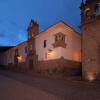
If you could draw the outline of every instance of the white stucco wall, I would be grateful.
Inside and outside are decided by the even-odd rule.
[[[73,56],[73,60],[78,61],[82,62],[81,61],[82,59],[81,58],[81,51],[82,53],[81,47],[82,43],[81,45],[81,35],[77,34],[73,35],[72,34],[73,39],[72,40],[72,46]],[[74,34],[74,32],[72,33]]]
[[[44,60],[55,59],[59,58],[61,54],[60,55],[61,51],[61,48],[56,48],[54,49],[52,44],[55,42],[54,39],[54,33],[57,33],[58,31],[59,30],[55,30],[55,32],[49,31],[51,32],[47,31],[46,30],[46,34],[45,32],[40,34],[40,35],[36,37],[36,53],[38,56],[38,60],[41,60],[39,61]],[[49,54],[48,56],[48,51],[49,49],[53,51],[54,53],[54,55],[50,56]],[[44,46],[44,40],[47,40],[47,46],[45,49]]]
[[[7,58],[4,59],[8,59],[6,61],[6,65],[10,63],[13,63],[14,61],[14,53],[13,49],[8,49],[10,50],[6,51]]]
[[[3,53],[2,58],[2,64],[4,65],[8,65],[10,63],[14,64],[14,60],[15,50],[18,49],[19,54],[22,58],[19,62],[19,63],[24,62],[25,62],[27,55],[27,53],[25,53],[25,47],[27,47],[27,42],[24,42],[19,45],[10,49],[7,51]]]
[[[7,65],[9,61],[9,59],[11,60],[11,58],[8,58],[9,56],[9,52],[7,51],[5,52],[3,52],[1,56],[1,65]]]
[[[66,58],[64,59],[72,60],[80,62],[81,60],[81,36],[79,35],[73,30],[68,26],[66,25],[62,22],[61,22],[57,24],[51,27],[50,27],[45,31],[41,33],[35,37],[36,43],[35,41],[36,45],[36,53],[38,56],[38,60],[41,61],[56,59],[58,59],[62,57]],[[28,47],[27,42],[24,42],[15,47],[8,50],[9,51],[4,52],[2,57],[0,58],[2,58],[1,62],[5,65],[10,64],[8,63],[13,63],[14,65],[14,59],[15,51],[17,48],[19,52],[19,56],[23,57],[22,58],[19,62],[19,63],[24,62],[25,62],[27,55],[27,53],[25,53],[25,47]],[[53,47],[53,43],[55,43],[55,39],[54,35],[60,32],[63,33],[65,36],[65,42],[67,46],[65,47],[67,48],[63,48],[61,47],[55,48]],[[44,46],[44,40],[47,40],[47,46],[45,49]],[[50,54],[48,54],[49,50],[52,50],[52,53]]]
[[[18,49],[19,56],[21,57],[21,60],[19,60],[19,63],[24,62],[26,61],[27,53],[26,51],[25,53],[25,47],[27,47],[27,42],[25,42],[21,44],[14,48],[14,49]]]
[[[38,56],[38,60],[40,61],[53,59],[57,59],[62,57],[62,55],[65,59],[77,61],[81,61],[81,59],[77,59],[73,56],[74,54],[74,52],[81,52],[81,44],[80,46],[81,40],[81,36],[80,36],[70,28],[63,23],[61,22],[49,28],[44,32],[40,33],[41,34],[37,36],[36,39],[36,52]],[[58,33],[60,32],[64,34],[65,34],[66,38],[65,39],[66,44],[67,44],[66,48],[59,47],[57,48],[53,48],[53,45],[52,45],[55,41],[54,36],[57,32]],[[47,46],[48,47],[44,48],[43,44],[44,46],[44,40],[47,40]],[[54,52],[50,55],[48,55],[48,51],[49,49],[53,51]]]

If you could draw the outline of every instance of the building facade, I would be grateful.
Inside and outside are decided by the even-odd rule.
[[[64,72],[69,75],[75,75],[79,72],[80,68],[81,67],[82,69],[82,74],[83,78],[91,81],[99,78],[100,76],[100,0],[82,0],[81,7],[80,5],[81,15],[81,25],[80,25],[82,36],[80,35],[76,32],[70,27],[63,22],[60,22],[48,28],[43,32],[39,33],[39,26],[36,22],[32,21],[30,23],[27,30],[28,32],[28,39],[26,42],[22,43],[17,46],[12,48],[5,52],[0,54],[0,64],[8,66],[15,68],[19,68],[28,70],[29,69],[38,72]],[[80,66],[81,61],[82,63],[82,67]],[[82,56],[81,55],[82,52]],[[82,61],[81,60],[82,57]]]
[[[20,44],[5,51],[0,54],[0,57],[1,65],[3,65],[7,67],[13,68],[17,68],[20,64],[20,67],[25,67],[26,69],[26,64],[24,64],[26,61],[28,49],[27,50],[28,45],[27,47],[27,42],[24,42]]]
[[[66,74],[73,75],[77,74],[79,72],[81,65],[80,67],[81,59],[81,36],[71,28],[63,22],[60,22],[48,28],[43,32],[39,33],[39,26],[36,22],[32,21],[31,21],[29,25],[27,30],[28,32],[28,39],[26,42],[22,43],[15,47],[14,47],[3,53],[1,57],[5,57],[2,60],[2,64],[3,64],[9,67],[24,69],[29,69],[37,72],[41,72],[45,73],[51,72],[49,73],[56,71],[54,72],[58,72],[65,71],[66,69]]]
[[[86,79],[91,80],[98,79],[96,78],[100,77],[100,0],[86,0],[84,3],[83,0],[80,9],[81,7],[81,24],[82,40],[82,62],[83,68],[82,66],[83,77]]]

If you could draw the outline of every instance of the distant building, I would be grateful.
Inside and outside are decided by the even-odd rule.
[[[59,71],[63,70],[64,72],[66,69],[67,74],[73,75],[78,73],[76,72],[78,72],[80,68],[81,58],[81,36],[71,28],[69,26],[62,22],[60,22],[50,27],[43,32],[39,33],[39,26],[36,22],[32,21],[31,21],[27,30],[28,32],[28,39],[26,42],[22,43],[15,47],[3,53],[2,57],[3,57],[2,61],[3,63],[1,64],[11,67],[11,66],[14,68],[28,69],[33,70],[39,72],[50,72],[55,71],[53,70]]]
[[[98,79],[96,78],[100,77],[100,0],[86,0],[84,4],[83,0],[82,1],[82,3],[80,9],[81,7],[81,24],[82,40],[82,65],[83,65],[82,69],[83,77],[86,79],[91,80]]]

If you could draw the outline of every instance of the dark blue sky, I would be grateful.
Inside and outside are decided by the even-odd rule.
[[[26,30],[29,23],[32,18],[40,24],[40,31],[42,31],[46,29],[47,27],[52,25],[62,20],[63,21],[72,27],[76,30],[79,31],[78,26],[80,23],[80,11],[79,7],[81,2],[81,0],[0,0],[0,46],[3,46],[16,45],[23,41],[25,41],[27,38],[27,34]]]

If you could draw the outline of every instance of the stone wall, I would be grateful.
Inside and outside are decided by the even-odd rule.
[[[97,78],[99,75],[100,77],[100,62],[99,64],[100,60],[100,48],[99,50],[100,46],[100,19],[99,19],[97,20],[96,20],[87,24],[83,26],[82,26],[81,30],[83,35],[82,36],[82,62],[83,68],[82,66],[83,78],[84,78],[88,80],[93,80]]]
[[[38,61],[34,67],[33,65],[33,69],[30,69],[29,64],[27,62],[19,63],[18,65],[8,64],[8,66],[6,66],[6,70],[7,69],[13,70],[21,72],[26,72],[30,70],[34,72],[32,73],[37,72],[42,74],[51,75],[56,75],[54,74],[59,75],[68,75],[66,76],[70,75],[74,76],[79,75],[81,75],[81,63],[80,62],[70,61],[72,60],[67,60],[63,58],[58,59],[45,61]]]
[[[5,68],[10,70],[22,72],[26,72],[29,68],[29,67],[27,62],[23,62],[21,63],[20,63],[17,65],[10,63],[6,66],[5,67]]]
[[[63,58],[59,59],[46,61],[39,61],[36,67],[36,70],[39,72],[45,73],[49,73],[54,74],[52,73],[56,74],[55,73],[61,74],[72,75],[80,75],[81,73],[81,63],[73,61],[63,59]]]

